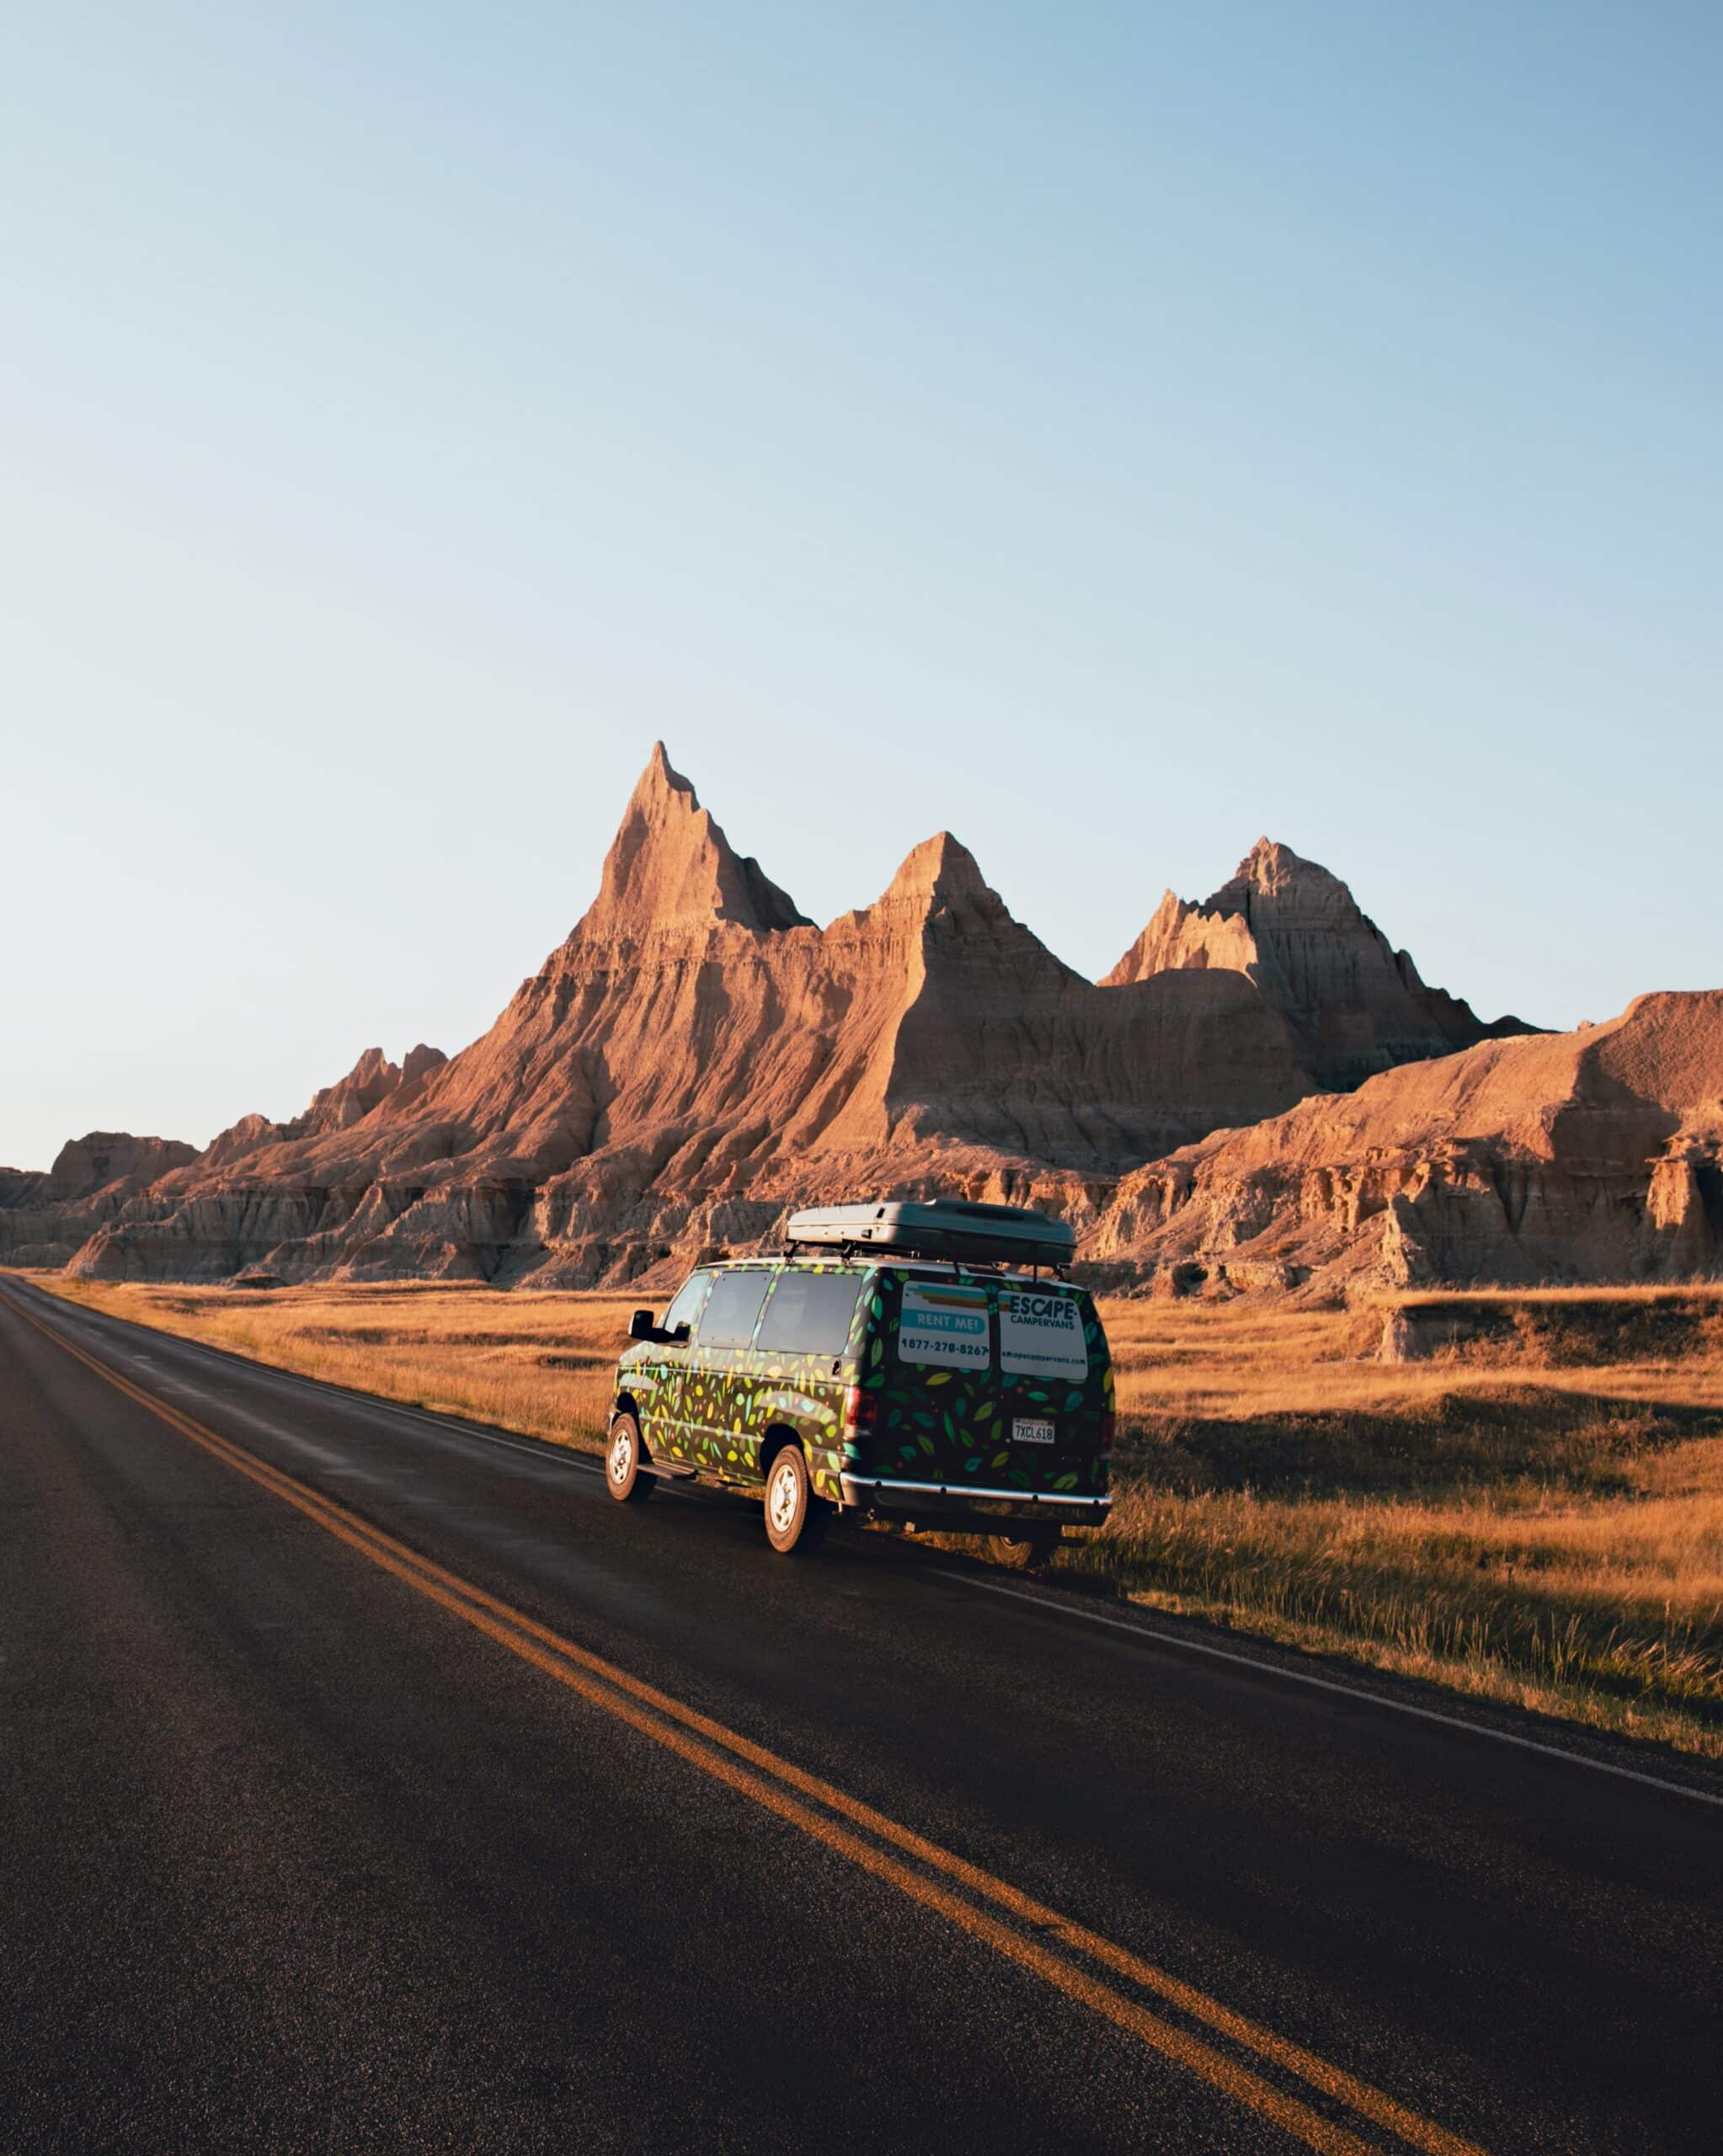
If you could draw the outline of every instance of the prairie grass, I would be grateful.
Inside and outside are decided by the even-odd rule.
[[[1359,1311],[1308,1310],[1260,1302],[1102,1301],[1118,1370],[1120,1417],[1113,1516],[1106,1530],[1068,1541],[1056,1573],[1160,1608],[1712,1758],[1723,1758],[1723,1289],[1418,1296]],[[39,1284],[80,1302],[317,1377],[594,1451],[601,1444],[612,1367],[635,1296],[527,1293],[428,1283],[252,1290],[88,1283],[38,1274]],[[1384,1330],[1399,1315],[1439,1343],[1413,1362],[1380,1359]]]
[[[1059,1563],[1140,1602],[1715,1758],[1723,1757],[1723,1290],[1696,1289],[1419,1295],[1361,1311],[1304,1310],[1246,1301],[1205,1306],[1139,1300],[1103,1306],[1118,1369],[1121,1417],[1113,1514],[1107,1529],[1067,1549]],[[1416,1319],[1427,1337],[1457,1335],[1412,1363],[1379,1358],[1395,1317]]]

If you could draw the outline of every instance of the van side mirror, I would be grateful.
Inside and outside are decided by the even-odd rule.
[[[685,1345],[691,1337],[691,1327],[686,1322],[680,1323],[670,1331],[655,1323],[653,1312],[648,1308],[632,1312],[628,1330],[629,1339],[661,1345]]]

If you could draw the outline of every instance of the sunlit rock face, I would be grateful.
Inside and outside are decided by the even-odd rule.
[[[1182,970],[1224,970],[1244,974],[1289,1025],[1304,1068],[1321,1090],[1348,1090],[1375,1073],[1402,1063],[1533,1030],[1514,1017],[1480,1022],[1465,1002],[1423,984],[1409,953],[1394,950],[1340,878],[1284,846],[1260,839],[1232,878],[1201,905],[1181,899],[1169,890],[1140,937],[1106,979],[1122,985]]]
[[[1429,1285],[1692,1279],[1723,1274],[1723,990],[1643,995],[1608,1025],[1485,1043],[1448,1058],[1411,1064],[1373,1078],[1350,1095],[1315,1097],[1250,1129],[1219,1133],[1124,1177],[1089,1240],[1092,1257],[1187,1290],[1275,1286],[1315,1296]]]
[[[374,1049],[289,1123],[246,1116],[197,1157],[169,1162],[90,1214],[64,1253],[89,1277],[219,1279],[254,1269],[285,1279],[430,1276],[581,1283],[629,1280],[707,1251],[757,1246],[792,1204],[888,1191],[1044,1203],[1065,1214],[1114,1264],[1151,1273],[1160,1262],[1141,1223],[1192,1174],[1181,1148],[1284,1113],[1313,1093],[1486,1034],[1464,1005],[1425,987],[1328,873],[1265,841],[1204,907],[1168,898],[1121,965],[1099,985],[1067,968],[1011,914],[964,846],[944,832],[915,849],[875,902],[817,927],[755,861],[739,856],[659,746],[632,793],[588,912],[482,1038],[451,1059],[421,1046],[396,1065]],[[1159,1198],[1145,1164],[1168,1161]],[[1687,1203],[1672,1183],[1660,1205]]]

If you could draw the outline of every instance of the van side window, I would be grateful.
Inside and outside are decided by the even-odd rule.
[[[821,1273],[791,1269],[780,1273],[765,1312],[757,1343],[760,1349],[782,1354],[806,1353],[829,1358],[840,1356],[847,1347],[862,1279],[854,1273]]]
[[[745,1347],[750,1344],[754,1326],[772,1278],[770,1273],[760,1271],[718,1274],[699,1322],[698,1343],[701,1349]]]
[[[715,1277],[708,1273],[696,1273],[686,1282],[673,1300],[663,1320],[663,1330],[673,1332],[679,1325],[685,1324],[692,1327],[704,1304]]]

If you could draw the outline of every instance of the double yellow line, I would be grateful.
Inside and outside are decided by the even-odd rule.
[[[577,1645],[412,1550],[329,1498],[147,1391],[14,1303],[17,1313],[113,1388],[389,1574],[551,1678],[1046,1982],[1324,2156],[1379,2156],[1379,2147],[1283,2089],[1204,2037],[1147,2008],[1140,1995],[1151,1997],[1243,2052],[1429,2156],[1484,2156],[1477,2146],[905,1827],[857,1799]],[[1096,1973],[1097,1968],[1124,1981],[1130,1993]]]

